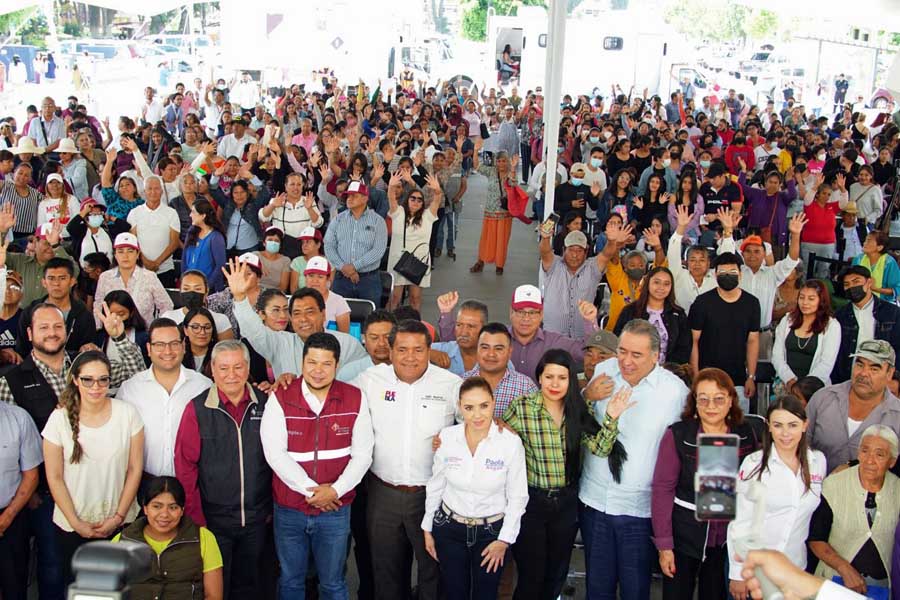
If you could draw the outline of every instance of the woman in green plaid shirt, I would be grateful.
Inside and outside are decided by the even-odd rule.
[[[566,350],[550,349],[543,356],[536,368],[536,377],[541,390],[515,399],[506,410],[503,417],[509,427],[518,433],[524,445],[529,493],[529,500],[513,550],[519,576],[514,600],[558,598],[566,578],[571,552],[578,528],[578,486],[582,465],[582,444],[594,453],[601,453],[601,427],[580,395],[574,360]]]

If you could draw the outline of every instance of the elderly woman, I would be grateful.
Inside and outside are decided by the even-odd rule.
[[[836,575],[842,577],[845,586],[861,594],[866,594],[868,586],[889,587],[892,561],[896,544],[895,533],[900,515],[900,478],[889,472],[898,458],[898,436],[889,426],[878,424],[870,426],[863,432],[857,455],[859,464],[840,471],[836,471],[823,481],[821,502],[812,517],[808,540],[810,549],[820,560],[815,574],[829,579]]]
[[[512,217],[506,207],[508,188],[518,185],[516,168],[518,163],[518,155],[509,156],[506,152],[498,152],[495,157],[495,167],[479,165],[478,156],[482,143],[481,139],[477,141],[473,165],[475,169],[487,179],[488,185],[485,200],[484,216],[479,244],[478,260],[469,270],[473,273],[483,272],[485,263],[495,263],[497,276],[503,274],[511,231]]]
[[[864,266],[869,269],[872,275],[873,283],[872,291],[882,299],[891,302],[896,302],[900,296],[900,268],[894,258],[887,252],[889,248],[889,236],[885,232],[876,230],[868,234],[863,243],[862,249],[863,253],[853,258],[852,264]]]

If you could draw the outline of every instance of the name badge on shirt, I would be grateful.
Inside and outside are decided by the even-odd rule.
[[[489,471],[502,471],[505,467],[505,461],[501,459],[493,460],[489,458],[485,460],[485,469]]]
[[[439,404],[441,405],[446,404],[446,400],[443,396],[431,395],[426,395],[422,397],[423,408],[425,408]]]
[[[460,457],[453,456],[449,456],[444,459],[446,469],[459,469],[462,465],[463,459]]]

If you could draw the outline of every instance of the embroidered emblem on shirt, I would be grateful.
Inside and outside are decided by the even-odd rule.
[[[494,471],[502,470],[505,466],[505,462],[501,459],[497,460],[485,459],[485,467],[487,470]]]
[[[390,390],[386,390],[384,396],[384,401],[387,402],[392,402],[396,401],[396,391]]]
[[[350,434],[350,427],[342,427],[335,423],[331,426],[331,429],[335,435],[341,436]]]

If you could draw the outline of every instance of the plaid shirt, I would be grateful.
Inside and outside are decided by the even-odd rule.
[[[146,368],[140,349],[126,337],[120,341],[110,340],[117,347],[120,359],[112,362],[110,388],[116,388],[133,375]],[[66,354],[61,373],[57,373],[47,365],[33,356],[34,361],[39,370],[53,390],[59,399],[66,385],[66,377],[71,366],[71,361]],[[0,401],[14,404],[15,400],[6,377],[0,377]]]
[[[567,482],[565,468],[566,451],[565,446],[566,419],[564,413],[561,425],[558,429],[553,418],[544,406],[540,390],[518,398],[510,404],[504,413],[503,419],[521,438],[525,449],[528,486],[541,489],[550,490],[566,487],[573,482]],[[594,454],[600,454],[602,429],[595,437],[583,436],[582,445]]]
[[[493,392],[495,403],[495,417],[502,418],[507,408],[515,399],[538,391],[538,388],[530,378],[508,367],[506,373]],[[477,363],[474,368],[468,371],[463,374],[463,379],[480,375],[480,367]]]

